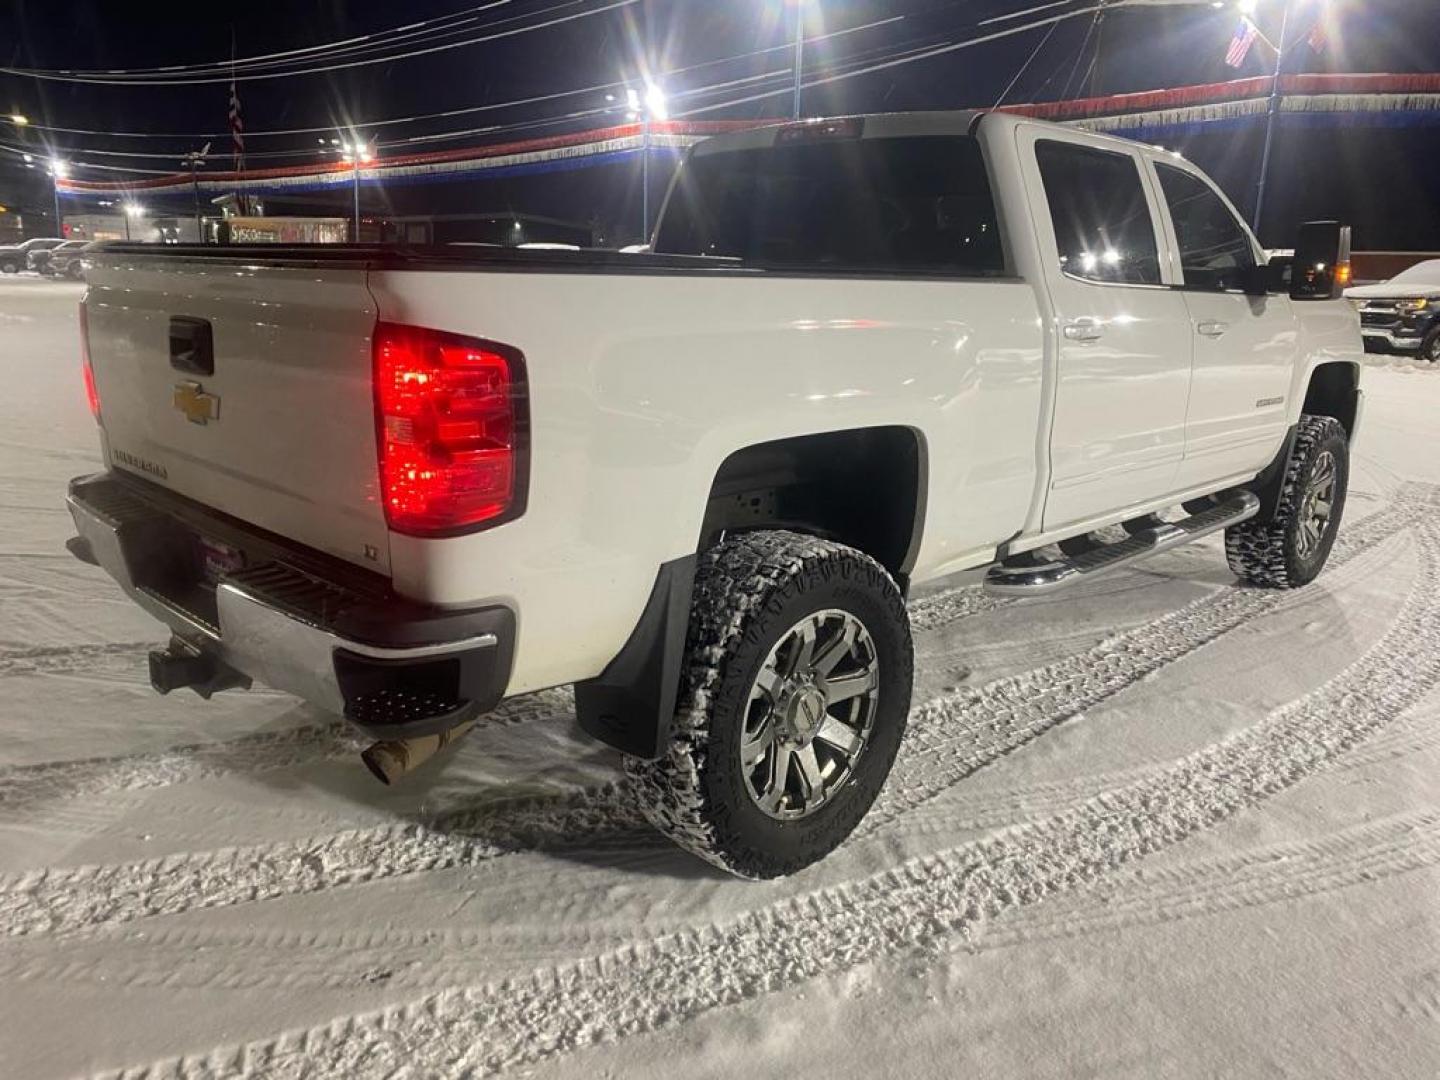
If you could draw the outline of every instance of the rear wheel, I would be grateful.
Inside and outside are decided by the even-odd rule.
[[[783,530],[745,534],[704,554],[697,574],[685,665],[670,745],[658,761],[627,759],[627,768],[647,818],[680,846],[742,877],[767,878],[793,873],[825,856],[845,839],[868,811],[890,770],[904,730],[909,704],[913,659],[908,619],[901,595],[890,575],[872,558],[842,545]]]
[[[1266,520],[1253,519],[1226,530],[1226,555],[1231,570],[1250,583],[1272,588],[1296,588],[1309,583],[1317,576],[1327,560],[1341,521],[1348,484],[1348,439],[1344,428],[1335,418],[1303,415],[1275,513]]]

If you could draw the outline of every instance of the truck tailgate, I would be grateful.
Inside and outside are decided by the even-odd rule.
[[[168,262],[161,257],[138,256],[100,264],[90,271],[84,304],[89,349],[110,465],[140,475],[224,513],[366,567],[389,572],[388,534],[379,492],[370,346],[377,315],[362,267],[274,267],[242,263]],[[207,325],[214,365],[203,355]]]

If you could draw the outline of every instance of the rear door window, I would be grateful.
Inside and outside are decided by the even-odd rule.
[[[1225,203],[1207,184],[1184,170],[1157,163],[1156,169],[1175,230],[1181,255],[1184,283],[1187,287],[1215,290],[1243,289],[1244,273],[1257,264],[1248,234]]]
[[[1005,262],[991,190],[980,148],[972,137],[853,138],[794,142],[770,147],[694,155],[683,168],[656,235],[655,250],[660,253],[733,257],[753,266],[815,270],[935,273],[950,276],[993,276],[1005,273]]]
[[[1131,284],[1161,284],[1161,274],[1153,220],[1147,202],[1137,159],[1127,154],[1052,140],[1036,142],[1036,156],[1051,216],[1062,272],[1096,282]]]

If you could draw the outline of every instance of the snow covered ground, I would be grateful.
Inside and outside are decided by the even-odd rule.
[[[19,276],[0,286],[0,942],[0,1058],[5,1076],[426,1076],[495,1071],[546,1078],[780,1076],[1437,1077],[1440,1062],[1440,373],[1379,364],[1367,372],[1368,407],[1341,540],[1321,581],[1294,595],[1235,588],[1215,541],[1179,551],[1063,598],[1000,605],[964,588],[915,601],[919,674],[910,734],[885,795],[857,837],[818,868],[787,881],[755,886],[724,878],[648,834],[627,804],[615,756],[578,735],[564,690],[513,701],[447,759],[393,792],[373,783],[338,725],[276,692],[157,698],[144,681],[144,651],[163,637],[102,575],[65,554],[64,482],[99,463],[77,371],[76,287]]]

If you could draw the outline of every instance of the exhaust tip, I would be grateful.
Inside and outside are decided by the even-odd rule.
[[[375,742],[361,753],[362,762],[376,779],[387,786],[393,786],[402,778],[433,757],[443,748],[463,737],[474,725],[474,720],[469,720],[440,733],[407,739],[388,740]]]
[[[403,743],[385,742],[378,742],[365,749],[361,754],[362,762],[376,779],[387,786],[393,786],[395,782],[409,771],[405,759]]]

